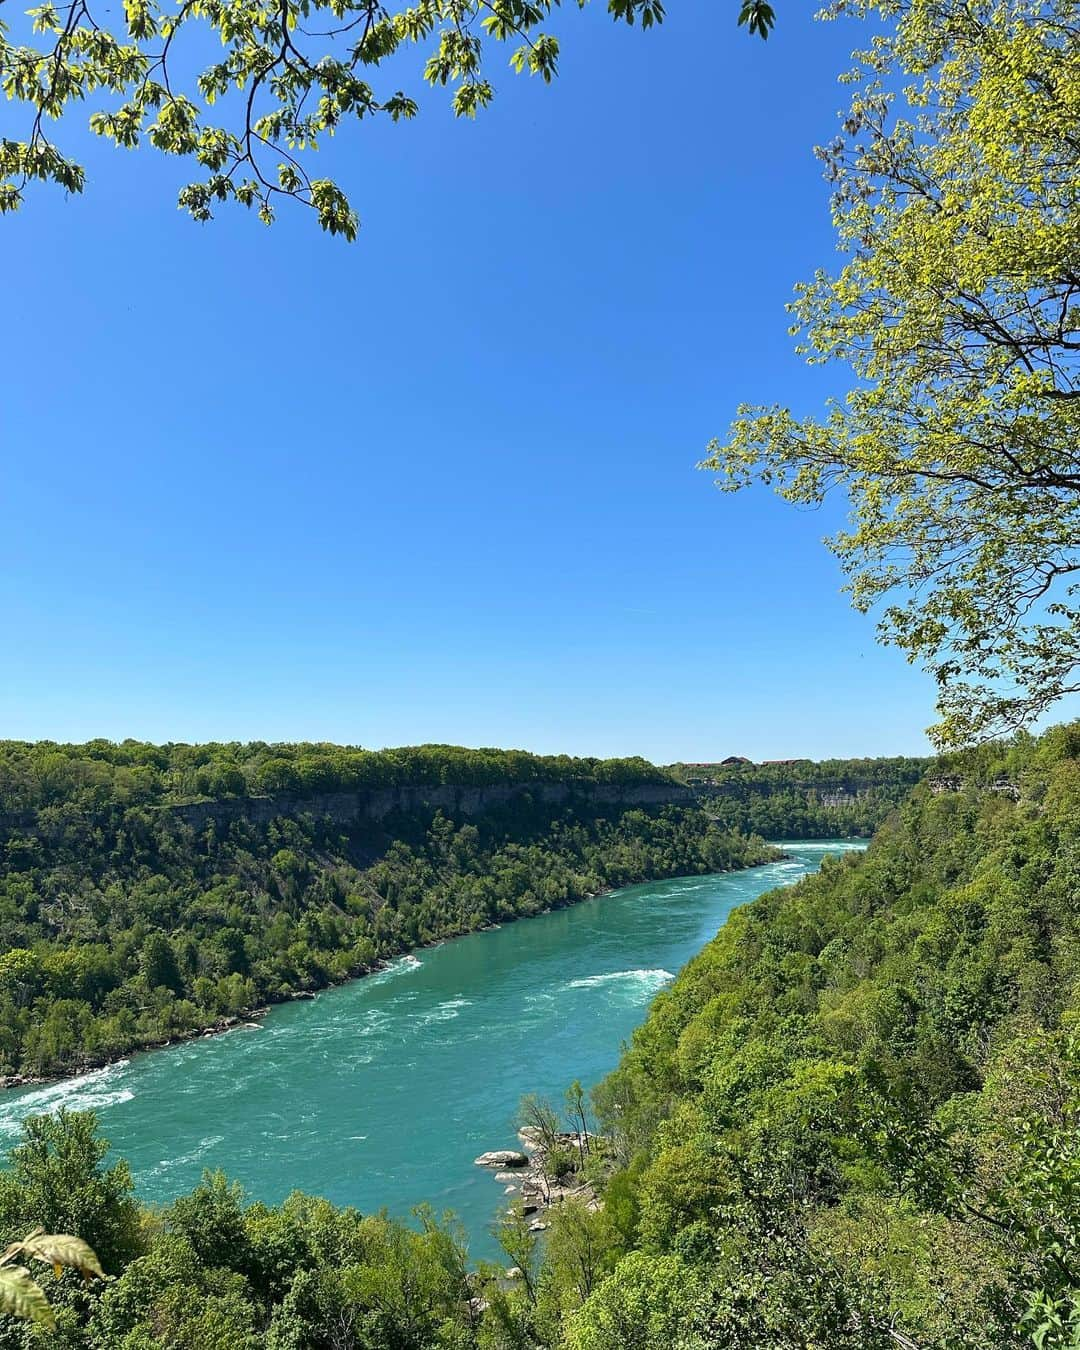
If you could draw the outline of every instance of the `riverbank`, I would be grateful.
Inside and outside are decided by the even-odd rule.
[[[599,1209],[600,1201],[596,1188],[586,1175],[586,1164],[605,1142],[601,1136],[591,1132],[554,1130],[544,1131],[534,1126],[522,1125],[517,1132],[523,1150],[492,1150],[474,1159],[474,1165],[493,1170],[495,1183],[502,1185],[504,1198],[513,1196],[505,1211],[509,1214],[518,1213],[531,1233],[543,1233],[550,1227],[545,1215],[553,1208],[571,1199],[591,1209]]]
[[[742,867],[724,869],[715,873],[677,873],[636,879],[621,886],[583,894],[560,904],[531,913],[510,913],[493,922],[474,928],[462,928],[433,938],[429,941],[403,946],[375,962],[346,972],[340,979],[329,979],[323,984],[288,990],[233,1013],[181,1029],[165,1037],[158,1036],[80,1058],[78,1062],[51,1073],[0,1075],[0,1092],[60,1083],[142,1055],[246,1028],[255,1029],[272,1008],[314,999],[320,994],[382,972],[404,957],[525,919],[533,919],[615,893],[628,887],[687,877],[743,872],[781,860],[787,855],[768,843],[764,849],[770,856],[756,859]]]
[[[824,854],[851,846],[792,843],[785,860],[754,868],[632,886],[598,899],[415,952],[374,975],[274,1008],[261,1029],[195,1039],[160,1054],[141,1054],[73,1080],[7,1092],[0,1099],[0,1150],[18,1142],[26,1116],[92,1109],[115,1158],[127,1159],[142,1203],[164,1205],[198,1184],[205,1169],[222,1170],[254,1199],[277,1205],[294,1189],[373,1214],[383,1208],[403,1219],[422,1201],[460,1216],[475,1260],[500,1260],[490,1226],[501,1196],[489,1172],[472,1164],[485,1149],[521,1146],[516,1135],[521,1098],[531,1092],[559,1104],[572,1078],[588,1089],[608,1074],[654,998],[715,934],[732,910],[816,870]]]

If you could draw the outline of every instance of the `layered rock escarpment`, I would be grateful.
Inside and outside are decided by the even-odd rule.
[[[236,820],[265,825],[277,817],[306,815],[347,824],[363,821],[380,821],[396,813],[410,814],[441,810],[454,817],[482,815],[528,797],[540,804],[558,807],[576,802],[589,805],[632,808],[695,804],[695,793],[688,786],[674,782],[634,784],[571,782],[529,782],[468,787],[459,785],[409,786],[307,794],[283,793],[262,797],[239,797],[164,806],[158,809],[198,831],[213,821],[224,825]]]

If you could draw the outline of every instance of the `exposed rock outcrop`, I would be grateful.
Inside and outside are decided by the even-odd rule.
[[[529,1159],[525,1153],[513,1150],[493,1150],[482,1154],[474,1160],[474,1165],[503,1168],[508,1167],[519,1168],[528,1167]]]
[[[200,833],[212,822],[225,827],[236,821],[263,826],[278,818],[308,815],[348,826],[363,822],[378,823],[395,813],[415,814],[440,810],[454,817],[473,817],[528,797],[541,805],[558,807],[574,803],[628,808],[696,804],[697,796],[691,787],[671,780],[632,784],[600,783],[572,780],[565,782],[528,782],[471,787],[451,785],[403,785],[395,787],[308,793],[286,792],[265,796],[242,796],[175,804],[169,803],[151,808]],[[13,832],[46,839],[64,828],[63,824],[44,824],[33,811],[0,812],[0,840]]]
[[[470,787],[449,785],[413,786],[311,794],[283,793],[265,797],[242,797],[164,806],[159,809],[200,832],[211,821],[226,824],[236,820],[265,825],[277,817],[308,814],[319,819],[327,818],[336,822],[379,821],[396,812],[411,813],[442,810],[453,816],[474,816],[506,805],[527,796],[544,805],[560,806],[576,801],[597,805],[631,807],[693,804],[695,797],[691,788],[673,781],[639,784],[571,782],[531,782]]]
[[[516,1171],[496,1173],[495,1179],[502,1182],[513,1181],[520,1185],[506,1185],[504,1195],[514,1195],[509,1212],[516,1211],[530,1221],[529,1232],[541,1233],[550,1226],[544,1219],[545,1211],[571,1197],[592,1209],[598,1208],[600,1203],[593,1184],[582,1176],[580,1165],[588,1155],[591,1146],[601,1142],[600,1136],[563,1131],[546,1138],[535,1127],[523,1126],[517,1132],[528,1154],[508,1150],[492,1150],[479,1156],[474,1163],[483,1166],[506,1166],[511,1157]],[[552,1150],[557,1154],[561,1165],[556,1168],[549,1157]],[[567,1173],[565,1166],[567,1158],[575,1160]]]
[[[932,794],[937,795],[963,791],[968,784],[966,780],[959,775],[944,775],[927,779],[927,786]],[[1019,785],[1006,778],[1000,777],[992,782],[977,784],[982,790],[999,794],[1018,800],[1021,795]]]

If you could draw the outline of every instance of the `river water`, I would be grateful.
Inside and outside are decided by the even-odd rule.
[[[517,1147],[513,1117],[522,1094],[535,1090],[558,1103],[572,1078],[592,1086],[616,1064],[622,1044],[645,1016],[651,999],[717,930],[734,907],[816,870],[824,854],[862,846],[851,842],[783,844],[788,859],[746,871],[641,884],[579,905],[467,937],[399,959],[381,973],[272,1010],[257,1030],[242,1029],[145,1054],[60,1083],[0,1095],[0,1148],[17,1140],[22,1117],[64,1107],[96,1110],[103,1133],[130,1163],[141,1199],[162,1203],[192,1188],[206,1168],[221,1168],[257,1198],[276,1203],[295,1188],[369,1211],[383,1207],[404,1218],[419,1201],[454,1211],[465,1225],[476,1258],[497,1254],[489,1229],[503,1189],[471,1160],[486,1149]]]

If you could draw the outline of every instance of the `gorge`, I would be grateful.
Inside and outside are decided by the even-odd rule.
[[[791,841],[780,857],[699,807],[588,808],[585,784],[629,774],[640,788],[664,781],[649,765],[578,763],[573,807],[538,810],[528,790],[510,810],[458,820],[402,814],[363,834],[303,817],[140,832],[181,794],[166,764],[149,810],[114,804],[133,779],[115,775],[111,807],[85,765],[68,766],[67,805],[39,801],[39,833],[8,839],[5,921],[15,941],[0,962],[7,1054],[63,1050],[85,1053],[91,1034],[196,1022],[217,998],[259,989],[305,994],[254,1023],[0,1098],[8,1161],[0,1171],[0,1224],[7,1233],[79,1233],[115,1279],[85,1292],[61,1271],[40,1276],[74,1350],[659,1350],[772,1345],[788,1350],[991,1350],[1033,1344],[1065,1350],[1079,1307],[1069,1253],[1077,1249],[1080,1040],[1075,1033],[1080,725],[948,756],[893,809],[884,809],[910,766],[882,765],[878,788],[858,805],[884,811],[872,841]],[[537,1092],[557,1105],[578,1078],[599,1135],[556,1176],[575,1178],[539,1220],[526,1210],[525,1180],[474,1166],[474,1158],[514,1148],[518,1099]],[[749,812],[787,809],[818,830],[834,806],[782,787],[730,799]],[[55,795],[59,774],[47,748],[27,786]],[[22,1350],[21,1330],[0,1324],[0,1345]]]
[[[24,1116],[61,1107],[96,1110],[103,1133],[132,1166],[138,1195],[143,1201],[165,1203],[196,1185],[204,1168],[221,1168],[256,1198],[277,1204],[293,1189],[404,1218],[419,1202],[454,1211],[467,1228],[472,1256],[493,1257],[497,1249],[490,1231],[503,1189],[470,1164],[484,1148],[514,1146],[517,1102],[528,1091],[560,1099],[571,1077],[593,1085],[617,1064],[621,1045],[645,1016],[650,1000],[709,939],[734,907],[816,870],[823,856],[858,845],[814,842],[784,844],[784,860],[742,871],[648,883],[398,958],[383,971],[304,1000],[274,1008],[259,1026],[136,1056],[79,1077],[0,1096],[0,1146],[15,1142]]]

